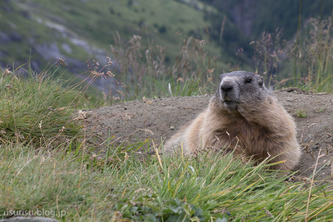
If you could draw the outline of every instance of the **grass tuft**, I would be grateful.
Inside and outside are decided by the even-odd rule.
[[[1,177],[0,210],[2,217],[9,216],[7,212],[14,212],[23,209],[28,212],[36,212],[40,210],[54,212],[57,219],[80,221],[192,221],[224,221],[228,220],[241,221],[298,221],[306,218],[321,221],[328,221],[333,219],[333,212],[331,196],[333,191],[319,185],[309,187],[301,182],[288,182],[283,178],[278,178],[274,172],[269,172],[266,163],[254,167],[249,163],[245,164],[231,155],[202,155],[194,158],[155,156],[148,157],[143,160],[134,153],[127,149],[128,155],[124,155],[125,147],[105,155],[118,162],[108,165],[101,164],[91,159],[85,147],[81,146],[80,151],[76,154],[61,150],[45,151],[36,152],[32,147],[14,144],[5,144],[0,151],[0,173]]]
[[[64,83],[60,80],[53,80],[51,74],[47,73],[42,73],[38,74],[30,70],[26,72],[22,76],[22,71],[11,71],[7,69],[0,72],[0,138],[1,142],[19,142],[32,143],[41,145],[58,141],[71,140],[79,131],[79,127],[73,120],[73,110],[83,105],[84,100],[78,91],[68,88],[63,87]]]

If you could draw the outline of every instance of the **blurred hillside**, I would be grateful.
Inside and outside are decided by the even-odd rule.
[[[184,4],[174,1],[114,1],[106,0],[98,1],[94,0],[66,1],[50,1],[34,0],[30,1],[14,0],[6,0],[0,2],[1,16],[1,43],[3,43],[1,51],[8,56],[2,56],[2,65],[7,62],[13,62],[10,60],[27,60],[26,55],[38,53],[47,60],[59,56],[71,56],[77,60],[81,60],[93,55],[100,56],[105,54],[109,51],[109,47],[114,41],[113,35],[118,32],[122,38],[127,40],[134,34],[147,36],[147,39],[154,40],[158,44],[162,44],[166,47],[170,48],[171,54],[177,43],[174,36],[178,32],[182,32],[188,35],[194,35],[199,37],[203,37],[203,30],[210,25],[203,20],[203,13],[196,10]],[[71,61],[74,63],[79,61]]]
[[[201,0],[201,1],[215,8],[217,13],[205,13],[205,19],[209,21],[212,28],[211,33],[211,37],[215,42],[219,42],[221,25],[222,21],[225,20],[223,39],[220,45],[228,49],[229,53],[231,53],[241,47],[242,47],[248,58],[252,52],[249,43],[258,39],[264,31],[272,33],[278,28],[283,31],[282,36],[283,39],[290,40],[294,38],[297,31],[302,31],[307,24],[310,18],[318,18],[323,19],[331,15],[332,15],[333,5],[333,1],[327,0],[320,0],[316,1],[308,0],[281,0],[277,1],[271,0]]]
[[[204,20],[204,12],[179,1],[157,1],[137,0],[133,1],[107,0],[87,0],[71,1],[59,0],[55,1],[33,0],[5,0],[0,2],[0,67],[18,66],[24,63],[30,63],[33,69],[41,70],[48,64],[52,65],[58,57],[64,59],[68,69],[71,73],[80,74],[88,69],[85,61],[94,59],[101,64],[107,63],[106,56],[112,57],[110,47],[120,35],[121,41],[126,42],[134,35],[140,35],[146,43],[160,45],[166,48],[166,61],[170,60],[176,56],[181,38],[176,36],[181,32],[183,36],[195,36],[202,39],[206,38],[205,30],[210,26],[209,22]],[[213,52],[219,56],[220,52],[216,47],[210,47]],[[99,88],[109,83],[95,83]]]
[[[59,0],[55,1],[35,0],[1,0],[0,5],[0,67],[17,67],[22,64],[31,64],[32,68],[38,70],[43,70],[45,66],[55,64],[58,58],[64,59],[68,71],[76,76],[83,74],[88,70],[87,61],[95,60],[102,65],[107,63],[106,55],[114,59],[110,49],[111,45],[128,42],[133,35],[138,35],[142,37],[142,44],[151,45],[162,45],[165,49],[165,63],[175,60],[184,37],[193,36],[209,43],[205,46],[207,51],[217,59],[217,72],[227,71],[227,67],[253,67],[253,49],[248,43],[259,38],[263,31],[273,31],[278,27],[283,29],[283,38],[290,40],[294,38],[296,33],[307,22],[309,18],[318,16],[326,17],[332,13],[333,1],[319,1],[301,0],[290,1],[240,0],[236,1],[230,0],[172,0],[168,1],[158,0],[83,0],[71,1]],[[100,79],[93,82],[98,89],[104,90],[106,85],[111,85],[115,84],[113,79]],[[118,61],[113,61],[115,66]]]

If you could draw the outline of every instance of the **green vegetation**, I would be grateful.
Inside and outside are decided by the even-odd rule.
[[[32,28],[43,45],[45,32],[51,32],[52,28],[40,28],[35,20],[40,19],[44,22],[67,20],[74,24],[70,33],[80,36],[93,45],[103,48],[112,43],[111,51],[117,62],[118,71],[109,70],[110,61],[104,66],[94,62],[87,73],[89,84],[83,86],[63,81],[53,76],[61,76],[60,69],[52,67],[41,73],[35,73],[32,69],[0,70],[0,218],[10,216],[13,212],[22,210],[36,214],[42,209],[60,220],[67,221],[269,221],[333,221],[332,189],[313,181],[294,182],[269,171],[267,162],[254,167],[250,162],[245,163],[231,155],[211,155],[205,154],[189,159],[183,156],[167,157],[159,154],[160,148],[153,147],[155,154],[142,157],[135,151],[155,143],[147,140],[135,144],[114,146],[110,137],[106,153],[101,153],[86,141],[73,112],[79,109],[111,104],[120,99],[126,100],[145,97],[166,96],[189,96],[213,92],[220,71],[229,71],[239,68],[218,63],[203,40],[180,34],[178,46],[174,42],[174,33],[180,31],[197,35],[207,25],[193,8],[178,5],[175,1],[154,1],[149,8],[146,0],[137,5],[134,1],[104,1],[98,5],[95,1],[87,1],[87,6],[93,13],[85,13],[85,7],[76,7],[81,2],[71,1],[36,1],[13,3],[0,3],[3,7],[10,5],[11,9],[1,15],[11,17],[10,10],[15,13],[22,13],[22,7],[31,7],[35,9],[29,16],[34,19],[18,21],[26,27],[19,27],[21,37],[29,36]],[[294,85],[309,90],[333,92],[333,81],[331,21],[327,20],[311,20],[306,39],[298,39],[293,46],[283,47],[279,32],[273,33],[265,32],[258,41],[252,43],[255,53],[255,69],[267,76],[267,82],[280,86]],[[104,95],[102,102],[87,92],[90,83],[101,76],[115,76],[121,84],[118,94]],[[168,26],[169,22],[165,15],[166,8],[184,15],[189,20],[173,20],[174,26]],[[65,39],[78,60],[85,57],[84,49]],[[62,10],[70,12],[63,17],[50,19],[46,8],[56,14]],[[0,45],[9,52],[8,59],[19,51],[13,45]],[[29,58],[29,48],[21,48],[22,59]],[[276,81],[272,75],[281,69],[282,79]],[[0,25],[14,32],[10,24],[0,20]],[[282,55],[290,55],[283,64],[280,59]],[[306,118],[306,113],[300,111],[295,115]],[[119,27],[127,27],[121,32],[114,34]],[[108,17],[106,24],[100,16]],[[141,35],[132,35],[133,30]],[[62,49],[63,54],[69,53]],[[32,54],[31,60],[36,60]]]
[[[310,19],[306,37],[303,39],[297,39],[292,49],[293,59],[292,65],[294,84],[309,90],[313,89],[317,91],[333,92],[333,66],[332,62],[333,56],[333,38],[332,33],[333,29],[332,24],[332,17],[327,17],[329,18],[321,20],[319,19]]]
[[[256,72],[263,74],[266,78],[268,85],[272,85],[278,88],[288,86],[295,86],[307,91],[326,92],[333,92],[333,67],[332,63],[333,55],[332,16],[325,19],[314,18],[310,19],[303,34],[299,33],[294,41],[289,43],[282,39],[282,31],[279,29],[272,33],[264,32],[258,40],[251,43],[254,49],[254,60]]]
[[[296,112],[296,116],[300,118],[306,118],[307,117],[307,113],[305,111],[299,110]]]
[[[71,140],[79,131],[79,126],[74,123],[72,115],[73,111],[80,107],[84,106],[84,102],[88,102],[80,94],[72,89],[66,89],[61,86],[65,83],[60,80],[51,80],[52,74],[42,73],[38,75],[31,70],[27,70],[28,77],[21,77],[15,72],[6,69],[1,72],[0,79],[0,142],[18,142],[42,144],[52,143],[56,140],[60,141]],[[21,74],[25,73],[21,69]]]
[[[1,17],[0,24],[0,30],[6,30],[6,35],[14,40],[16,44],[0,44],[0,50],[8,56],[2,56],[1,61],[6,64],[10,65],[14,62],[25,63],[27,58],[31,57],[31,61],[37,61],[40,67],[51,61],[45,61],[42,57],[49,57],[42,51],[51,51],[53,56],[71,58],[85,66],[84,61],[93,58],[98,54],[110,54],[110,45],[114,44],[114,36],[118,33],[126,41],[134,35],[143,36],[145,41],[154,41],[154,44],[163,45],[166,49],[166,56],[169,60],[177,55],[177,33],[182,33],[186,36],[195,36],[199,38],[209,40],[206,31],[209,27],[209,23],[203,19],[204,13],[178,1],[147,1],[143,0],[133,1],[124,1],[120,0],[112,1],[103,0],[99,1],[47,1],[39,0],[19,1],[15,0],[0,3],[0,13]],[[208,49],[220,57],[220,50],[212,46]]]
[[[66,73],[66,79],[72,75],[87,74],[85,61],[94,58],[101,64],[105,64],[104,55],[109,55],[114,61],[114,74],[124,84],[135,89],[131,93],[128,87],[123,92],[128,99],[156,96],[158,91],[163,91],[163,95],[170,95],[168,83],[174,88],[172,95],[187,95],[183,92],[179,93],[177,82],[192,82],[199,85],[201,94],[206,91],[206,79],[212,79],[209,71],[214,69],[213,77],[225,71],[244,69],[256,71],[266,76],[268,85],[272,84],[277,87],[296,85],[306,90],[325,91],[332,92],[332,46],[330,9],[333,3],[326,1],[279,1],[272,3],[267,1],[255,0],[249,2],[254,7],[244,7],[240,1],[219,1],[203,0],[198,9],[181,1],[148,1],[144,0],[112,1],[70,1],[14,0],[0,2],[0,31],[0,42],[1,67],[5,67],[14,63],[23,64],[29,58],[33,67],[41,69],[57,57],[63,57],[70,73]],[[237,23],[240,13],[249,20],[250,33],[246,34],[240,27],[245,25]],[[186,59],[196,63],[190,56],[196,57],[200,64],[196,66],[186,63]],[[133,36],[141,36],[140,41],[136,40],[133,46]],[[106,95],[111,98],[120,96],[113,92],[114,95]],[[131,55],[135,57],[135,61],[131,61],[131,57],[123,58]],[[172,69],[176,66],[179,72],[175,73]],[[317,19],[309,19],[315,16],[321,16]],[[154,81],[158,84],[145,84]],[[277,26],[281,26],[279,30],[275,31]],[[195,50],[196,44],[201,46]],[[188,53],[186,48],[192,48]],[[118,61],[121,66],[119,72]],[[200,76],[199,82],[196,74]],[[203,64],[206,68],[202,69]]]
[[[328,221],[333,219],[333,209],[331,200],[332,192],[319,185],[312,187],[303,182],[287,182],[282,178],[276,178],[274,172],[267,172],[265,164],[255,167],[235,159],[230,155],[203,155],[197,158],[190,159],[179,157],[165,158],[157,154],[141,160],[132,151],[110,147],[109,155],[99,160],[90,156],[84,144],[78,146],[76,151],[67,152],[62,149],[51,151],[35,151],[32,147],[15,144],[3,144],[0,153],[0,172],[1,178],[0,211],[3,215],[10,210],[24,210],[37,213],[41,209],[54,213],[56,217],[65,221],[211,221],[238,220],[253,221],[290,221],[309,220]],[[126,150],[129,154],[123,155]]]
[[[124,86],[121,91],[123,98],[131,99],[160,96],[189,96],[214,92],[220,73],[240,69],[229,65],[221,66],[207,49],[205,41],[190,37],[181,37],[177,55],[172,59],[166,62],[166,50],[164,46],[145,41],[141,36],[135,35],[127,41],[116,35],[111,51],[119,69],[115,71],[115,76]],[[267,86],[278,88],[289,86],[296,86],[305,90],[332,92],[333,72],[333,67],[330,62],[333,58],[331,28],[331,17],[320,22],[317,18],[310,20],[307,37],[300,42],[296,41],[288,47],[281,38],[282,30],[277,30],[273,33],[263,32],[259,40],[250,43],[254,49],[254,57],[255,71],[265,77]],[[116,95],[109,94],[107,99],[112,100]],[[96,68],[97,73],[105,68]],[[275,73],[279,71],[279,76]]]
[[[282,38],[291,41],[295,36],[299,29],[303,29],[310,18],[317,18],[324,19],[333,14],[332,13],[333,1],[327,1],[297,0],[293,1],[285,0],[275,1],[259,0],[241,1],[227,0],[223,1],[209,0],[200,0],[216,8],[215,13],[209,12],[205,13],[205,17],[212,25],[211,37],[212,41],[221,42],[220,33],[222,20],[226,19],[223,35],[223,40],[221,45],[231,51],[236,52],[238,48],[243,47],[245,55],[249,58],[253,55],[248,44],[252,41],[260,38],[262,32],[267,32],[272,33],[277,29],[283,29]]]
[[[136,151],[152,141],[144,141],[137,144],[114,146],[111,137],[106,153],[93,154],[98,151],[85,142],[84,135],[79,134],[79,125],[73,121],[72,111],[89,105],[80,92],[64,86],[63,82],[49,79],[43,74],[36,74],[28,69],[29,76],[20,78],[17,71],[2,70],[1,76],[0,147],[0,217],[7,217],[16,213],[22,215],[22,211],[36,215],[46,213],[64,221],[224,221],[232,220],[259,221],[291,221],[308,220],[329,221],[333,219],[332,192],[328,187],[308,181],[298,182],[290,182],[284,177],[278,177],[276,172],[269,171],[267,162],[254,167],[250,162],[245,163],[229,155],[225,156],[204,154],[190,159],[182,156],[168,157],[158,154],[159,148],[153,147],[156,153],[141,158]],[[189,82],[177,86],[180,93],[189,94],[201,93]]]
[[[188,96],[208,93],[212,93],[215,88],[214,80],[218,80],[218,75],[213,76],[216,65],[216,61],[206,49],[204,40],[200,40],[192,37],[188,38],[183,37],[180,42],[179,51],[174,59],[167,62],[165,61],[166,55],[164,46],[153,44],[145,44],[140,36],[134,35],[126,44],[118,37],[115,44],[111,49],[114,56],[120,69],[115,75],[121,82],[125,84],[124,93],[127,98],[136,98],[160,96]],[[227,66],[222,69],[231,70]]]

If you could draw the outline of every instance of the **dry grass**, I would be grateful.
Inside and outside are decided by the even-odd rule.
[[[125,41],[116,33],[114,39],[115,44],[111,47],[111,51],[114,56],[115,63],[114,66],[114,72],[118,80],[123,83],[123,89],[124,93],[127,98],[136,98],[160,96],[165,96],[170,95],[170,90],[173,95],[190,95],[195,93],[206,92],[213,83],[214,77],[214,69],[216,65],[214,58],[208,52],[205,48],[205,41],[191,37],[187,38],[180,36],[179,54],[174,58],[166,58],[166,48],[162,46],[143,40],[141,36],[134,35],[129,41]],[[186,84],[193,83],[197,88],[194,93],[190,87]],[[184,88],[190,92],[185,93],[181,88]]]
[[[282,32],[279,28],[273,33],[264,32],[259,40],[250,43],[254,49],[254,64],[256,72],[265,76],[267,85],[272,87],[295,86],[307,90],[333,92],[333,65],[331,61],[333,60],[333,54],[332,17],[322,20],[314,18],[310,19],[307,26],[303,32],[298,32],[293,42],[288,42],[282,39]]]

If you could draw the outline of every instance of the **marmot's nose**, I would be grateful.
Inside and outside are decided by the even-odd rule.
[[[233,90],[233,86],[230,82],[226,82],[222,84],[221,87],[222,91],[227,92],[232,91]]]

